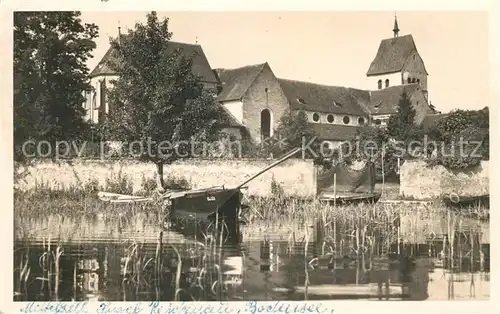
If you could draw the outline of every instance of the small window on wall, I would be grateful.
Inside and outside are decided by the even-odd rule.
[[[327,117],[327,121],[330,123],[333,123],[334,121],[334,116],[331,114],[330,113]]]
[[[382,89],[382,80],[378,80],[378,89]]]
[[[319,122],[320,118],[320,115],[317,113],[313,113],[313,116],[312,117],[314,122]]]
[[[420,79],[417,79],[417,83],[420,84]]]
[[[358,124],[360,125],[364,125],[365,121],[363,117],[359,117],[361,118],[358,118]]]
[[[375,125],[381,125],[381,120],[380,119],[376,119],[375,121]]]
[[[343,119],[343,123],[345,124],[349,124],[350,122],[350,118],[348,116],[344,116]]]
[[[389,87],[389,79],[386,79],[385,82],[385,86],[386,88]]]

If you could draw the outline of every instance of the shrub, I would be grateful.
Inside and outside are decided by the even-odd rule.
[[[142,192],[148,195],[149,194],[150,194],[158,188],[158,183],[156,179],[157,178],[147,178],[143,175],[141,184]]]
[[[113,174],[111,178],[106,178],[105,189],[108,192],[122,194],[132,194],[133,192],[133,185],[130,179],[127,175],[123,175],[121,168],[120,170],[116,176],[114,175]]]
[[[433,140],[439,141],[443,147],[437,150],[432,157],[428,161],[428,165],[442,165],[450,169],[463,170],[479,165],[481,160],[489,160],[489,110],[486,106],[484,109],[476,111],[472,110],[457,110],[442,119],[433,127],[429,130],[428,135]]]
[[[167,176],[167,177],[165,181],[165,185],[167,189],[178,190],[188,190],[192,188],[190,183],[186,178],[179,176],[171,175]]]

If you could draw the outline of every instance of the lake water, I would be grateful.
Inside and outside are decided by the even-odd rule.
[[[171,241],[180,237],[163,236],[161,246],[153,241],[123,241],[99,240],[60,244],[59,251],[53,240],[50,248],[40,241],[16,242],[14,254],[14,301],[77,300],[135,301],[170,300],[318,300],[349,299],[378,300],[408,300],[489,299],[489,245],[482,245],[483,263],[479,265],[466,254],[455,264],[454,271],[445,270],[447,264],[431,255],[429,245],[420,245],[409,254],[388,254],[377,256],[353,257],[348,251],[338,255],[316,244],[285,240],[275,235],[265,240],[256,240],[256,236],[245,236],[240,242],[219,246],[193,241]]]

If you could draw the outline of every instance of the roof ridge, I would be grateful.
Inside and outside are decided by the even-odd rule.
[[[175,43],[178,44],[194,46],[198,46],[201,47],[201,45],[200,44],[184,42],[173,40],[167,40],[167,42]],[[127,33],[128,34],[121,34],[120,36],[124,37],[128,37],[131,35]],[[113,39],[117,39],[119,37],[117,36],[109,36],[113,38]]]
[[[410,33],[411,34],[407,34],[402,36],[394,37],[390,37],[382,39],[381,41],[392,40],[396,39],[396,40],[401,38],[410,37],[413,39],[413,35]]]
[[[278,78],[278,80],[281,80],[291,82],[302,83],[314,85],[325,87],[330,87],[348,89],[352,87],[340,86],[332,85],[328,85],[324,84],[311,82],[299,80],[288,79],[282,78]]]
[[[237,70],[245,68],[256,67],[262,67],[266,65],[267,63],[268,62],[263,62],[265,63],[254,64],[242,66],[234,68],[216,68],[213,70],[223,70],[228,71]]]

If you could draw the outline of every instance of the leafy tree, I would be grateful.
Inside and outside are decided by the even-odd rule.
[[[486,107],[481,110],[456,110],[440,120],[437,125],[431,128],[428,133],[431,139],[440,143],[441,145],[433,159],[429,160],[429,164],[440,164],[452,169],[466,169],[478,165],[480,161],[489,159],[489,109]]]
[[[413,140],[418,140],[423,134],[421,127],[415,124],[416,111],[413,107],[409,98],[409,97],[405,91],[401,96],[399,100],[396,113],[390,117],[387,126],[387,133],[390,138],[397,141],[401,141],[407,143]]]
[[[164,164],[168,164],[180,158],[201,154],[200,149],[206,149],[206,145],[218,137],[217,122],[222,119],[220,107],[214,98],[215,91],[204,89],[199,77],[192,72],[192,56],[187,56],[178,50],[173,52],[168,48],[172,35],[168,26],[169,19],[159,20],[155,11],[147,15],[146,24],[137,23],[134,29],[129,31],[128,35],[118,40],[112,40],[111,44],[116,52],[116,57],[110,63],[111,68],[116,72],[119,78],[112,82],[113,86],[108,93],[111,113],[107,118],[108,138],[123,141],[128,141],[131,148],[136,147],[135,154],[142,160],[154,162],[157,166],[160,183],[163,188],[167,188],[163,174]],[[135,141],[137,145],[131,145]]]
[[[89,71],[86,65],[87,58],[92,57],[91,52],[96,46],[94,40],[98,35],[98,27],[94,24],[81,23],[80,12],[56,11],[58,12],[15,12],[14,17],[14,146],[16,158],[22,158],[19,149],[23,142],[30,139],[35,140],[44,140],[52,142],[59,140],[76,140],[82,138],[87,125],[83,118],[85,112],[82,106],[85,100],[84,91],[91,91],[91,86],[87,78]]]

